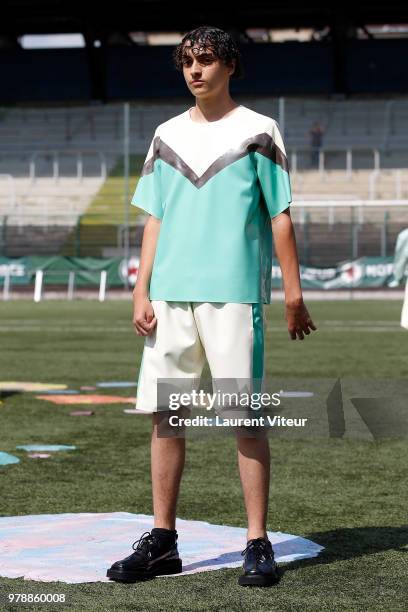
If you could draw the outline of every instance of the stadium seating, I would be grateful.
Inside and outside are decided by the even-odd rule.
[[[378,232],[384,232],[384,222],[390,242],[406,222],[407,206],[395,206],[389,201],[408,200],[408,147],[404,138],[408,125],[408,99],[368,99],[284,98],[284,114],[277,98],[261,97],[237,97],[238,101],[256,111],[277,119],[284,138],[290,168],[293,196],[292,214],[301,240],[306,226],[308,248],[316,263],[330,260],[330,244],[326,244],[325,236],[338,242],[337,255],[342,249],[349,254],[351,226],[359,221],[359,251],[378,251]],[[0,222],[3,250],[16,255],[20,252],[54,252],[73,245],[72,232],[80,219],[94,226],[81,229],[82,253],[101,255],[120,246],[125,194],[123,188],[124,104],[106,104],[89,106],[0,108]],[[156,126],[193,105],[194,99],[187,98],[173,101],[138,101],[130,104],[129,123],[129,151],[131,155],[131,170],[127,192],[130,197]],[[309,131],[316,120],[324,129],[320,167],[312,166]],[[350,208],[349,202],[383,199],[385,206]],[[49,233],[52,225],[54,237],[44,243],[44,231]],[[139,244],[141,235],[138,229],[133,237]],[[113,209],[117,216],[112,218]]]

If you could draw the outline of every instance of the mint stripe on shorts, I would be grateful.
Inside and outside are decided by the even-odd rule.
[[[264,366],[264,339],[263,316],[263,303],[253,303],[252,306],[253,341],[252,376],[254,380],[254,392],[258,392],[261,391],[261,384],[263,376]]]

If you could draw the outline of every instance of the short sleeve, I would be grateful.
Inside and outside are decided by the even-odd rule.
[[[131,203],[133,205],[144,210],[148,213],[160,219],[163,217],[163,210],[161,192],[161,175],[160,160],[158,155],[159,145],[159,141],[158,128],[156,128],[139,177]]]
[[[292,201],[291,187],[287,157],[284,144],[276,121],[272,119],[261,136],[260,146],[257,147],[255,154],[256,169],[261,189],[270,218],[273,218],[288,207]]]

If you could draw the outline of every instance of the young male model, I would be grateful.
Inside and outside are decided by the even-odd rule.
[[[199,378],[207,357],[212,378],[262,379],[264,372],[264,305],[271,301],[272,228],[276,252],[282,272],[285,296],[285,314],[291,339],[302,339],[315,328],[302,298],[296,242],[290,215],[291,190],[284,145],[275,120],[234,102],[229,93],[229,78],[242,75],[239,51],[229,34],[217,28],[201,27],[185,35],[174,54],[175,65],[183,74],[189,89],[196,99],[195,106],[159,125],[155,132],[131,203],[149,213],[143,236],[139,271],[134,293],[134,324],[137,334],[146,336],[137,389],[137,410],[153,413],[151,457],[154,527],[133,544],[135,552],[112,565],[107,574],[112,580],[133,581],[153,576],[181,572],[182,566],[177,549],[176,506],[185,457],[185,438],[158,436],[157,378]],[[270,467],[268,438],[237,436],[238,462],[248,520],[247,544],[239,584],[265,586],[277,582],[279,575],[272,547],[266,533]]]

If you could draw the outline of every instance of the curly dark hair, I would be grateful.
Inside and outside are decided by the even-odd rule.
[[[205,46],[211,47],[215,55],[227,65],[231,64],[233,59],[235,59],[235,69],[230,78],[238,79],[243,77],[244,73],[240,51],[235,41],[231,35],[220,28],[209,26],[201,26],[184,35],[181,41],[173,51],[173,59],[175,67],[179,71],[183,71],[183,48],[186,41],[190,41],[192,46],[198,42]]]

